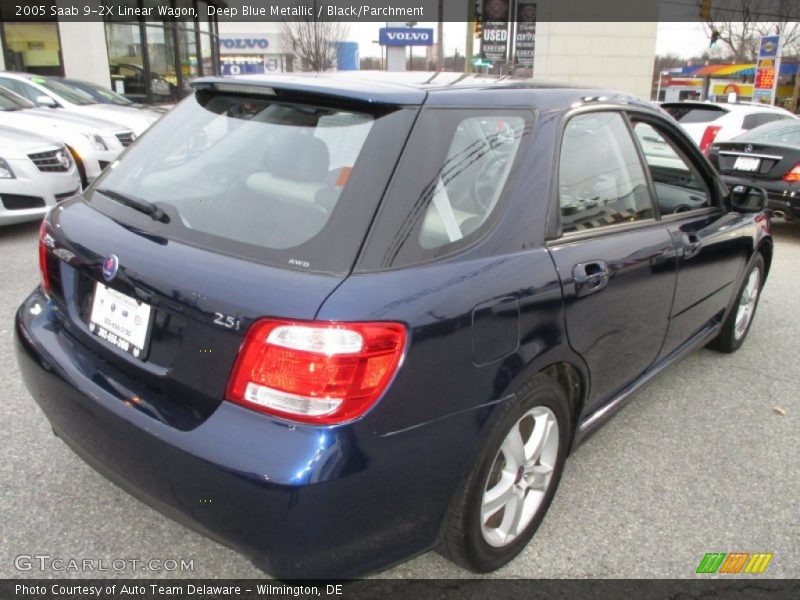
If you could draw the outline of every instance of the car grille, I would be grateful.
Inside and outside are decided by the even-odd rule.
[[[30,154],[28,156],[41,172],[65,172],[69,170],[72,162],[66,149],[60,148],[55,150]],[[65,160],[59,157],[65,157]]]
[[[5,209],[8,210],[22,210],[36,208],[40,208],[45,206],[45,201],[43,198],[31,196],[10,194],[3,194],[0,198]]]
[[[126,132],[120,133],[115,134],[118,140],[119,140],[123,147],[127,147],[133,142],[135,137],[133,132]]]

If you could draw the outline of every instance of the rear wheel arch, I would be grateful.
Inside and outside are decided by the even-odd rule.
[[[581,371],[575,366],[568,362],[558,362],[550,365],[540,371],[555,380],[563,390],[569,402],[570,411],[573,422],[573,433],[585,399],[585,393],[588,388]]]

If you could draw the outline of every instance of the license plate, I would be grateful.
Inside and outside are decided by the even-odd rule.
[[[754,172],[758,170],[760,165],[760,159],[751,157],[737,157],[734,164],[734,170],[743,171]]]
[[[128,353],[137,358],[145,358],[149,336],[152,310],[150,305],[146,304],[108,287],[96,282],[92,307],[89,322],[89,329],[95,335],[121,350]]]

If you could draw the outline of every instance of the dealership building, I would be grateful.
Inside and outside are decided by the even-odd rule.
[[[135,20],[135,17],[113,17],[100,22],[9,22],[0,13],[0,69],[61,76],[89,81],[111,88],[135,101],[153,103],[175,102],[184,94],[190,80],[199,76],[218,74],[220,70],[218,27],[215,17],[207,17],[209,3],[203,0],[130,0],[140,8],[151,8],[166,4],[179,7],[194,7],[197,20],[176,22]],[[44,0],[36,4],[59,5],[59,0]],[[2,7],[10,11],[14,6],[3,3]]]
[[[129,0],[141,7],[170,3],[174,6],[195,6],[198,17],[195,21],[170,22],[111,19],[101,22],[20,23],[4,21],[0,13],[0,68],[49,75],[59,75],[89,81],[112,88],[134,101],[152,103],[171,103],[184,96],[191,78],[215,74],[234,75],[293,71],[297,69],[292,53],[283,47],[280,22],[218,22],[208,15],[208,3],[202,0]],[[524,60],[532,67],[533,80],[552,81],[626,91],[645,98],[650,97],[658,22],[562,22],[540,10],[539,20],[525,32]],[[358,44],[351,41],[341,45],[338,60],[339,69],[358,69]],[[389,70],[405,70],[407,48],[387,47],[386,65]],[[444,41],[448,54],[457,42],[451,38]],[[382,24],[374,23],[376,38]],[[221,0],[212,0],[212,6],[222,4]],[[44,0],[53,4],[62,0]]]

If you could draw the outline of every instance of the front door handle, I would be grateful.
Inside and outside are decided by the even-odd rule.
[[[605,261],[599,260],[576,264],[573,270],[573,277],[576,296],[585,296],[594,293],[603,289],[607,286],[610,276],[608,266]]]
[[[702,247],[702,243],[696,234],[683,234],[682,238],[683,254],[683,258],[687,259],[695,256],[700,253]]]

